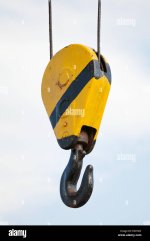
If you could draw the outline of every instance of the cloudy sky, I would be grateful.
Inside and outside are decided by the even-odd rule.
[[[59,193],[59,184],[62,173],[68,161],[70,151],[63,151],[58,145],[41,99],[41,83],[43,74],[49,60],[48,23],[48,5],[47,0],[0,0],[0,224],[87,224],[91,225],[126,224],[150,224],[150,194],[149,190],[150,182],[150,88],[149,78],[150,74],[150,47],[149,16],[150,2],[139,0],[108,0],[102,1],[102,38],[101,42],[102,52],[109,62],[112,70],[112,86],[96,145],[92,153],[85,157],[83,171],[87,164],[92,164],[94,168],[94,191],[92,197],[86,205],[78,209],[70,209],[62,203]],[[53,0],[54,53],[66,45],[73,43],[80,43],[96,49],[96,30],[97,0]]]

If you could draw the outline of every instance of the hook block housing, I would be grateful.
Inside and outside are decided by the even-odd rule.
[[[47,113],[52,125],[57,140],[61,148],[66,149],[74,148],[80,135],[82,129],[87,129],[87,132],[94,134],[91,139],[89,137],[89,142],[86,148],[87,154],[91,151],[96,141],[100,125],[110,89],[111,83],[111,73],[109,64],[106,61],[102,55],[101,58],[101,68],[100,66],[96,52],[90,48],[80,44],[73,44],[64,48],[57,53],[56,53],[48,64],[43,77],[42,84],[42,97]]]

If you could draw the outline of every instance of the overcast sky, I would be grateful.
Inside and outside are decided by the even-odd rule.
[[[150,4],[148,0],[143,1],[129,0],[102,0],[102,37],[101,42],[102,54],[106,57],[110,64],[112,72],[112,86],[96,145],[92,153],[85,157],[82,176],[85,166],[91,163],[94,167],[94,191],[90,200],[86,205],[78,209],[70,209],[62,203],[59,192],[59,184],[62,173],[69,159],[70,151],[64,151],[58,145],[41,98],[41,87],[42,77],[49,60],[48,23],[48,5],[47,0],[0,0],[0,224],[87,224],[91,225],[120,224],[150,224],[150,194],[149,190],[150,182],[150,88],[149,78],[150,74],[150,34],[149,27],[150,19],[149,14]],[[54,53],[65,46],[72,43],[81,43],[96,49],[96,34],[97,0],[53,0],[53,21],[54,43]]]

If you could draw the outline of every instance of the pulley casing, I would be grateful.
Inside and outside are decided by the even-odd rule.
[[[88,154],[92,149],[96,141],[107,100],[109,94],[111,83],[111,73],[109,64],[106,61],[102,55],[101,58],[101,69],[97,55],[93,49],[79,44],[73,44],[66,47],[56,53],[48,64],[43,77],[42,84],[42,98],[49,118],[58,142],[61,148],[66,149],[70,149],[75,146],[80,135],[82,129],[86,129],[90,136],[88,145],[85,148]]]

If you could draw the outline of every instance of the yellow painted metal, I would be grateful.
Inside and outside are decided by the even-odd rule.
[[[65,137],[73,136],[79,136],[82,126],[87,126],[95,128],[97,132],[94,138],[96,140],[105,107],[110,89],[110,84],[105,75],[99,79],[92,78],[81,91],[79,95],[73,101],[67,109],[63,114],[59,120],[54,130],[57,139],[59,140]],[[97,56],[92,49],[82,45],[78,44],[74,44],[60,50],[51,60],[48,65],[45,71],[42,82],[42,97],[47,113],[49,117],[60,99],[71,84],[82,71],[86,67],[90,61],[94,60],[98,60]]]

